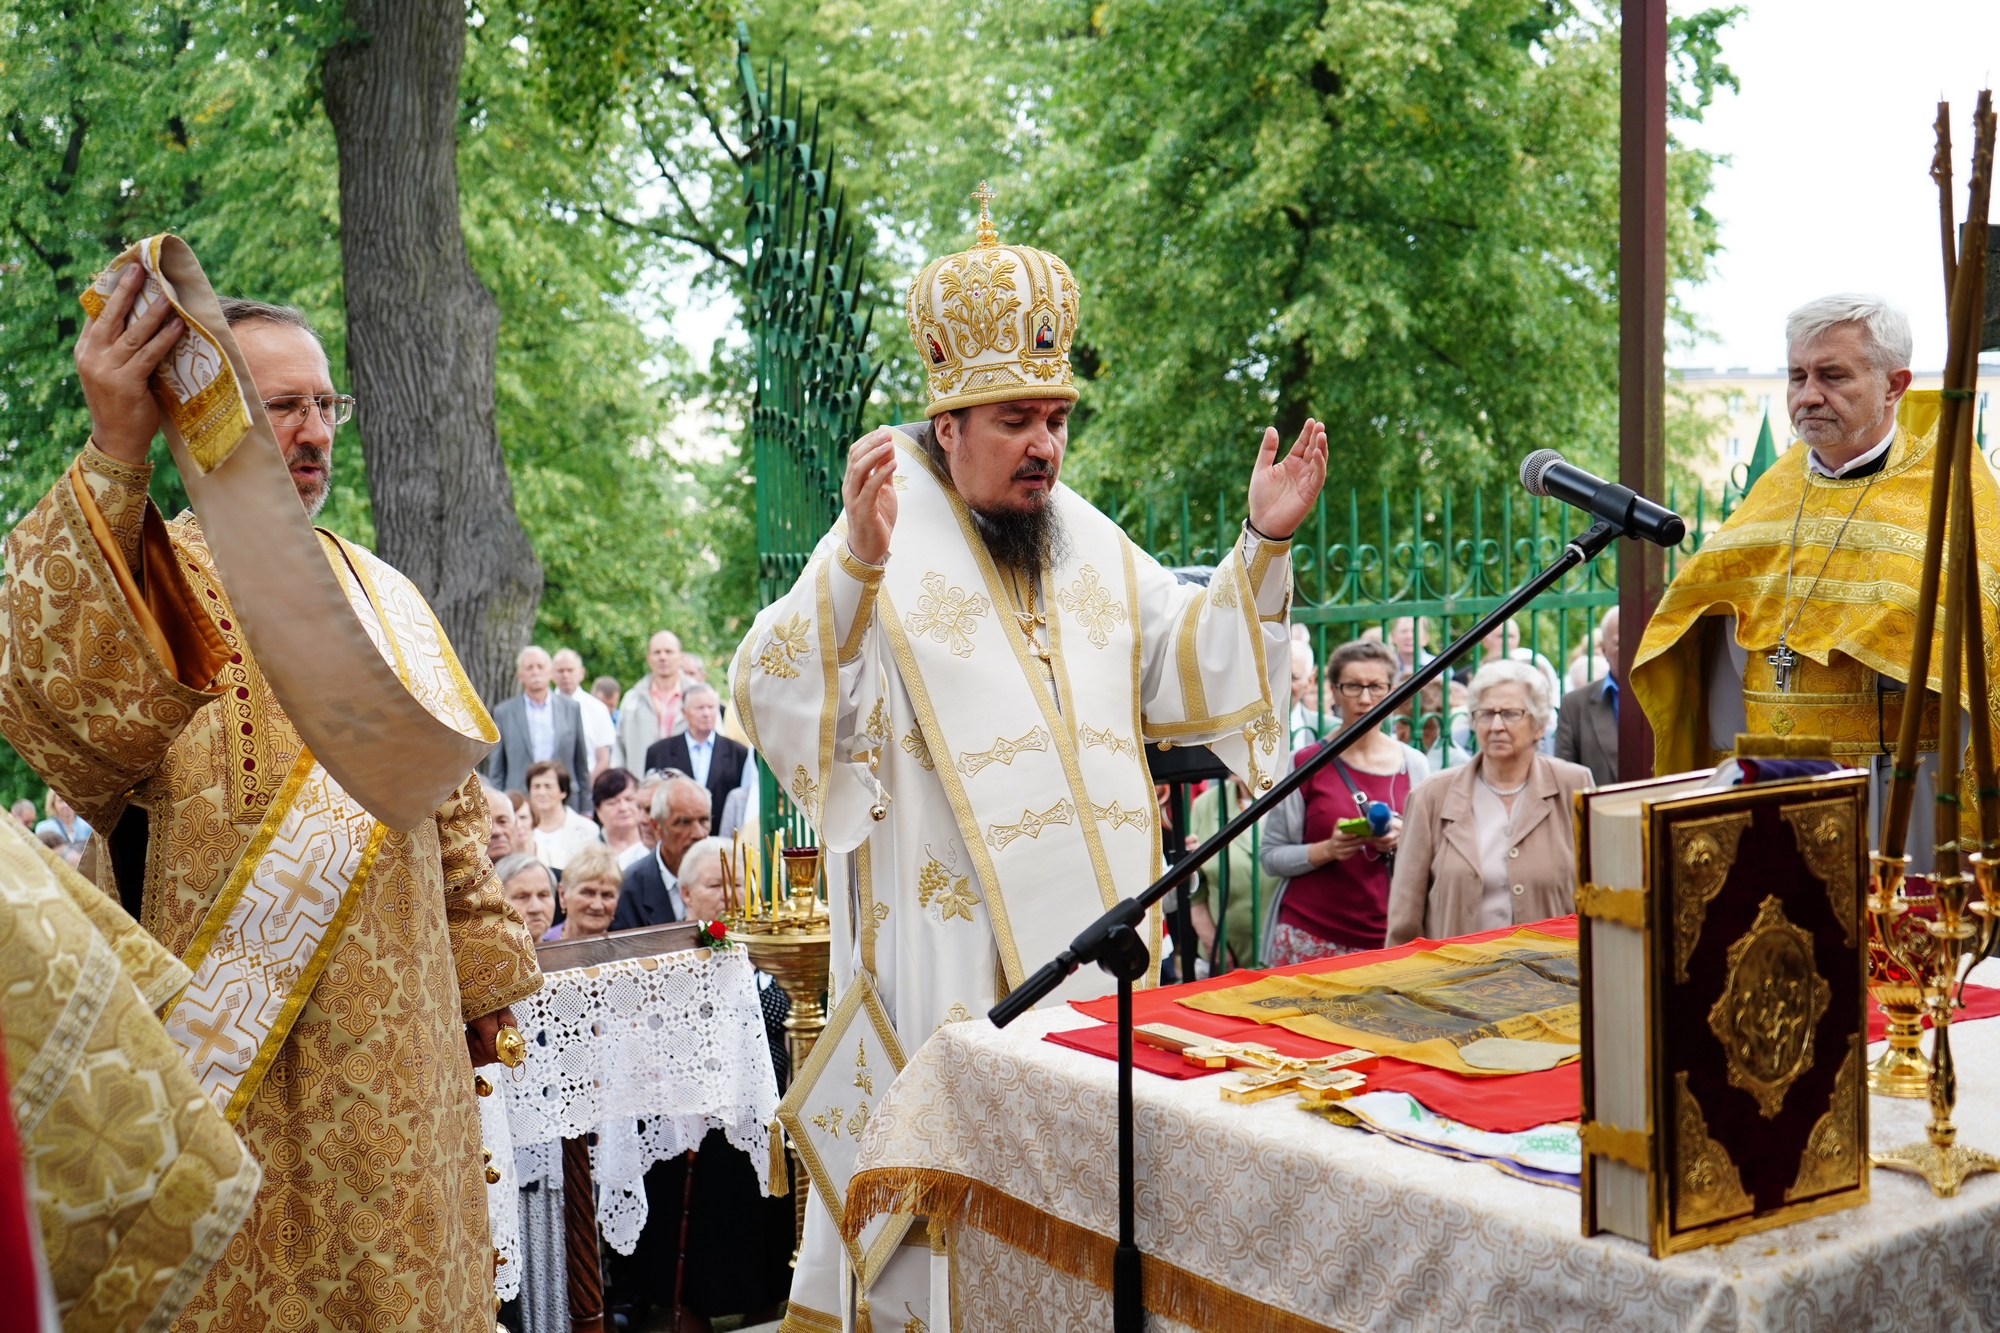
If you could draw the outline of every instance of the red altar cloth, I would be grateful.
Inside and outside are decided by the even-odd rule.
[[[1387,1057],[1368,1076],[1369,1091],[1404,1091],[1439,1114],[1490,1132],[1519,1132],[1540,1124],[1577,1120],[1580,1115],[1580,1066],[1574,1063],[1546,1071],[1478,1078]],[[1572,940],[1578,931],[1574,915],[1471,934],[1449,941],[1418,939],[1399,947],[1318,960],[1277,969],[1241,970],[1186,985],[1145,989],[1134,994],[1135,1024],[1164,1023],[1226,1040],[1259,1042],[1285,1054],[1315,1057],[1346,1049],[1275,1026],[1204,1012],[1176,1003],[1181,996],[1247,984],[1264,976],[1334,972],[1405,956],[1448,942],[1481,943],[1525,928]],[[1072,1004],[1079,1012],[1099,1021],[1099,1026],[1049,1034],[1046,1041],[1116,1060],[1116,998],[1109,996]],[[1186,1065],[1177,1054],[1135,1043],[1135,1068],[1172,1078],[1203,1077],[1215,1072]],[[2000,1014],[2000,989],[1967,986],[1961,1022]],[[1869,1040],[1880,1040],[1886,1024],[1870,1000]]]

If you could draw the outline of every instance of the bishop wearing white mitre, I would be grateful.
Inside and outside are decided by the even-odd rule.
[[[1326,473],[1326,430],[1310,419],[1281,463],[1276,429],[1265,430],[1249,482],[1248,524],[1205,587],[1180,582],[1059,478],[1076,389],[1068,353],[1077,330],[1079,289],[1060,258],[1032,247],[1001,245],[983,206],[975,245],[925,266],[906,295],[907,323],[927,373],[927,423],[878,429],[852,444],[842,485],[843,512],[789,592],[762,611],[731,664],[734,702],[759,751],[816,831],[827,861],[836,996],[865,974],[907,1051],[944,1024],[974,1018],[1057,953],[1100,912],[1145,888],[1163,869],[1159,813],[1144,746],[1208,744],[1258,791],[1289,762],[1279,711],[1289,700],[1289,538],[1317,497]],[[811,1207],[786,1330],[839,1328],[840,1252],[826,1209]],[[917,1253],[906,1248],[883,1271],[872,1322],[879,1333],[924,1310]],[[1046,1003],[1100,995],[1116,983],[1094,967],[1080,971]]]

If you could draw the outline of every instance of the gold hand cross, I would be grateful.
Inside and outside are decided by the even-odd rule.
[[[1354,1095],[1365,1087],[1364,1071],[1375,1068],[1380,1058],[1373,1052],[1357,1048],[1318,1058],[1287,1056],[1262,1043],[1238,1043],[1213,1038],[1165,1024],[1147,1024],[1135,1029],[1135,1038],[1147,1044],[1181,1053],[1184,1063],[1204,1068],[1236,1070],[1218,1085],[1222,1100],[1244,1104],[1295,1091],[1307,1102],[1331,1102]]]

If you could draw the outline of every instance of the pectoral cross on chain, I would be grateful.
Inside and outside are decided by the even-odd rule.
[[[1773,668],[1776,692],[1787,693],[1791,687],[1793,671],[1798,661],[1798,656],[1781,640],[1776,651],[1766,656],[1767,663]]]

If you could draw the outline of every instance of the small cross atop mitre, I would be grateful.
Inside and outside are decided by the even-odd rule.
[[[996,196],[989,186],[987,180],[982,179],[977,190],[971,193],[971,197],[979,202],[980,213],[977,223],[975,244],[980,247],[998,245],[997,231],[990,216],[989,207],[990,203]]]
[[[996,193],[984,178],[969,196],[980,204],[972,247],[926,264],[911,284],[906,299],[906,318],[927,383],[926,415],[1015,399],[1077,399],[1069,352],[1077,327],[1079,292],[1074,278],[1060,257],[1030,246],[1001,244],[989,207]]]

